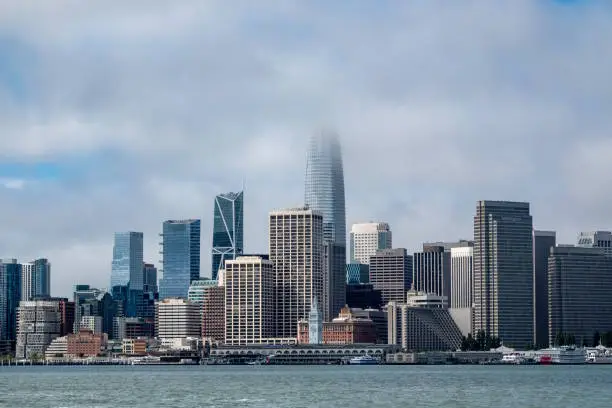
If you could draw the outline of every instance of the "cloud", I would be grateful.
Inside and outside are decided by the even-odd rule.
[[[0,186],[5,187],[3,188],[10,189],[19,190],[23,189],[26,184],[26,181],[22,179],[18,179],[0,178]]]
[[[608,81],[612,58],[606,46],[612,35],[609,6],[595,2],[572,5],[530,1],[490,2],[351,2],[237,1],[229,7],[221,1],[139,2],[57,0],[53,5],[14,0],[0,3],[0,162],[34,166],[43,161],[62,168],[53,179],[37,179],[0,171],[2,180],[28,180],[24,189],[0,188],[0,251],[25,260],[46,255],[53,264],[53,292],[68,296],[74,282],[108,286],[113,231],[138,230],[145,232],[145,258],[157,263],[160,226],[166,218],[202,218],[202,275],[209,275],[209,250],[214,194],[245,187],[245,241],[248,252],[267,250],[267,212],[272,209],[302,203],[306,138],[320,127],[334,127],[342,137],[346,179],[348,223],[378,219],[392,224],[395,245],[417,250],[421,242],[471,237],[475,202],[479,199],[529,200],[537,227],[558,230],[561,242],[572,242],[580,229],[609,228],[610,175],[612,84]]]

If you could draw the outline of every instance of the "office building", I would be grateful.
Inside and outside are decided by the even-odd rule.
[[[556,246],[556,233],[553,231],[543,231],[533,230],[533,278],[534,290],[533,294],[534,304],[534,345],[538,348],[546,348],[550,346],[548,332],[548,261],[551,249]]]
[[[585,344],[592,346],[595,333],[604,333],[612,331],[612,258],[606,252],[604,248],[590,248],[567,246],[558,246],[551,249],[548,263],[549,295],[548,299],[549,305],[549,344],[554,345],[558,334],[570,335],[574,337],[578,346]]]
[[[218,287],[218,281],[210,279],[199,279],[191,282],[188,293],[188,301],[198,304],[203,304],[206,295],[206,291],[211,287]]]
[[[148,263],[144,263],[143,268],[143,291],[156,294],[159,292],[158,287],[157,272],[157,268],[152,264]]]
[[[474,225],[473,302],[473,329],[476,333],[481,330],[492,336],[498,337],[507,347],[526,348],[533,343],[533,266],[532,219],[530,212],[529,203],[498,201],[478,201]]]
[[[93,315],[95,316],[88,315],[85,315],[81,317],[79,333],[84,330],[89,331],[95,334],[99,334],[103,333],[103,321],[101,316]]]
[[[431,351],[454,351],[460,346],[462,337],[461,331],[452,318],[447,307],[447,299],[443,296],[412,291],[407,294],[407,303],[392,302],[387,306],[388,320],[388,336],[389,344],[401,345],[403,350],[416,352]]]
[[[405,300],[405,295],[412,285],[412,265],[413,261],[412,256],[408,255],[406,249],[402,248],[389,249],[377,250],[376,254],[370,258],[370,282],[373,286],[375,290],[380,290],[382,298],[383,304],[393,301],[403,303]]]
[[[303,319],[298,322],[298,344],[316,344],[337,345],[360,344],[376,344],[376,332],[374,324],[370,319],[362,317],[356,317],[348,306],[345,306],[337,317],[329,322],[322,322],[322,342],[314,343],[310,340],[315,331],[310,329],[310,319]]]
[[[80,328],[80,323],[83,316],[98,316],[102,318],[103,332],[110,334],[112,333],[114,319],[118,314],[117,302],[109,292],[95,288],[93,288],[88,285],[75,285],[73,296],[75,312],[74,317],[74,333],[78,332]],[[127,288],[124,286],[116,286],[116,288]]]
[[[431,293],[447,297],[447,299],[451,299],[451,264],[450,251],[446,251],[443,246],[431,245],[426,245],[423,245],[423,251],[414,253],[413,258],[413,275],[412,280],[415,290],[427,293]]]
[[[274,266],[275,280],[277,338],[297,338],[297,321],[307,317],[312,302],[315,297],[320,300],[324,298],[323,243],[323,218],[320,212],[307,208],[299,208],[274,211],[269,214],[269,256]],[[325,321],[325,309],[322,309]]]
[[[105,349],[108,342],[108,336],[104,333],[97,333],[91,330],[84,329],[75,334],[69,334],[67,337],[66,357],[71,358],[77,358],[98,357]]]
[[[59,300],[36,300],[32,301],[21,301],[18,310],[18,330],[17,335],[16,358],[21,359],[25,358],[29,359],[38,357],[42,358],[45,354],[46,348],[50,345],[53,340],[61,335],[62,318]]]
[[[207,342],[221,344],[225,342],[225,288],[221,285],[215,286],[206,286],[202,294],[201,311],[201,337]],[[220,277],[225,273],[223,273],[217,276]]]
[[[51,265],[47,259],[42,258],[34,261],[22,264],[22,300],[33,300],[40,297],[50,297],[50,279]]]
[[[377,250],[384,249],[388,249],[392,248],[392,233],[388,223],[380,222],[365,223],[353,224],[350,234],[350,262],[353,263],[369,265],[371,256],[375,255]]]
[[[365,284],[369,283],[369,264],[352,263],[346,265],[346,285],[357,284]]]
[[[346,288],[346,294],[347,304],[352,308],[356,308],[369,309],[367,308],[379,309],[384,306],[382,298],[381,290],[376,290],[372,284],[349,284]]]
[[[263,343],[265,339],[275,338],[275,325],[274,272],[272,262],[258,257],[244,257],[240,256],[233,260],[225,260],[225,345],[246,345]]]
[[[129,286],[131,290],[143,290],[143,232],[118,232],[114,234],[114,241],[110,288],[117,286]]]
[[[18,263],[15,258],[10,260],[0,260],[0,349],[14,349],[17,333],[17,309],[22,296],[22,265]]]
[[[159,298],[162,299],[177,297],[186,299],[191,282],[200,278],[200,233],[201,225],[200,220],[190,219],[192,220],[170,220],[163,223],[162,243],[163,263],[163,272],[159,287],[160,293]]]
[[[612,232],[608,231],[592,231],[588,232],[582,232],[578,235],[577,242],[577,246],[581,247],[592,248],[601,248],[608,254],[612,254]]]
[[[370,308],[355,308],[351,307],[351,312],[354,317],[359,318],[368,319],[372,321],[374,326],[376,337],[376,344],[388,344],[388,332],[387,315],[386,311],[380,309]]]
[[[200,337],[201,332],[200,319],[200,307],[196,304],[180,298],[167,298],[156,303],[156,316],[155,325],[156,337],[163,339],[181,339],[191,337]]]
[[[450,249],[451,263],[451,286],[450,307],[449,311],[464,336],[471,334],[475,335],[472,329],[472,301],[473,257],[473,246],[464,246],[460,247],[454,247]]]
[[[318,298],[323,302],[323,311],[325,319],[337,315],[345,304],[345,291],[346,279],[345,275],[346,255],[346,215],[344,181],[341,147],[337,135],[332,132],[322,131],[314,135],[310,140],[307,158],[305,180],[305,205],[309,208],[320,213],[323,218],[323,241],[324,247],[323,274],[323,297]]]
[[[117,340],[147,338],[151,338],[155,336],[154,321],[148,320],[141,318],[134,318],[118,317],[114,319],[113,338]]]
[[[224,268],[224,262],[230,259],[234,259],[243,253],[243,236],[244,214],[243,210],[244,200],[243,191],[236,193],[232,192],[216,196],[214,203],[213,235],[212,242],[212,279],[217,279],[217,275],[219,270]]]

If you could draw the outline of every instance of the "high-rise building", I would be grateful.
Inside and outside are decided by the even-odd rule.
[[[608,231],[591,231],[589,232],[581,232],[578,236],[577,242],[579,247],[594,248],[601,248],[608,254],[612,254],[612,232]]]
[[[337,315],[345,304],[345,292],[346,280],[345,275],[346,253],[346,216],[343,166],[341,148],[337,134],[330,132],[324,131],[318,133],[311,138],[307,155],[305,182],[305,203],[308,208],[320,212],[323,218],[324,266],[324,295],[322,299],[324,316],[328,319]]]
[[[22,300],[32,300],[39,297],[50,297],[50,277],[51,265],[47,259],[42,258],[34,261],[22,264]]]
[[[129,232],[118,232],[114,234],[113,258],[112,262],[111,281],[110,287],[121,286],[130,286],[131,290],[143,290],[143,232]]]
[[[101,316],[93,315],[95,316],[87,315],[83,315],[81,319],[79,331],[87,330],[92,332],[95,334],[99,334],[103,333],[103,321]]]
[[[170,220],[163,223],[162,243],[163,263],[163,273],[160,282],[160,299],[176,297],[186,299],[188,295],[188,290],[191,282],[200,278],[200,232],[201,226],[200,220],[191,219],[189,220]]]
[[[488,334],[500,338],[508,347],[523,348],[533,344],[533,266],[532,219],[530,212],[529,203],[498,201],[479,201],[474,220],[474,254],[473,277],[473,328],[475,332],[482,330]]]
[[[430,245],[423,245],[423,251],[414,253],[413,258],[413,272],[412,283],[416,291],[445,296],[449,299],[451,298],[450,288],[451,284],[451,273],[450,252],[445,250],[444,246]]]
[[[355,263],[350,263],[346,265],[346,285],[359,284],[365,284],[369,283],[369,265],[365,264]]]
[[[383,303],[386,304],[392,301],[403,303],[405,299],[406,292],[411,288],[412,282],[412,268],[413,260],[412,256],[408,255],[406,249],[401,248],[378,250],[375,255],[370,258],[370,282],[376,291],[380,289]]]
[[[152,264],[148,263],[144,263],[143,268],[143,292],[159,293],[158,287],[157,278],[157,268]]]
[[[534,290],[533,294],[534,304],[534,345],[539,348],[544,348],[549,347],[548,324],[548,261],[551,249],[556,246],[556,233],[553,231],[543,231],[533,230],[533,278]]]
[[[204,301],[206,295],[206,291],[211,287],[218,287],[218,281],[210,279],[199,279],[201,280],[192,281],[189,289],[188,296],[188,301],[201,305]]]
[[[276,338],[297,338],[297,320],[307,318],[313,298],[323,299],[323,218],[320,212],[307,208],[298,208],[270,212],[269,217],[269,256],[274,266],[275,278],[276,310]]]
[[[221,284],[214,286],[206,286],[202,295],[201,312],[201,323],[202,327],[201,334],[202,338],[211,343],[224,343],[225,339],[225,289]]]
[[[262,344],[266,339],[275,338],[275,323],[274,272],[272,262],[258,257],[238,257],[234,260],[225,260],[225,344],[232,345]]]
[[[604,249],[567,246],[558,246],[551,249],[548,266],[549,294],[548,300],[549,308],[549,344],[554,345],[558,334],[570,335],[574,337],[578,346],[585,344],[592,346],[597,346],[593,342],[596,333],[612,332],[612,295],[612,257],[606,254]]]
[[[178,339],[190,337],[200,337],[201,332],[200,321],[200,306],[184,299],[174,298],[167,298],[156,303],[156,316],[155,327],[156,337],[163,339]]]
[[[16,359],[32,358],[38,356],[42,358],[45,354],[46,348],[50,345],[53,340],[61,335],[62,319],[60,301],[56,299],[51,299],[47,300],[21,301],[18,310],[18,327],[16,353]]]
[[[213,237],[212,242],[212,279],[217,279],[218,270],[223,269],[225,260],[234,259],[243,253],[243,208],[244,202],[243,191],[236,193],[232,192],[216,196],[214,204]]]
[[[461,247],[454,247],[450,249],[451,255],[451,288],[450,307],[449,311],[464,336],[466,336],[471,333],[474,335],[472,328],[472,305],[473,301],[472,296],[473,262],[473,246],[463,246]]]
[[[382,222],[365,223],[353,224],[350,235],[350,262],[369,265],[371,256],[375,255],[377,250],[392,248],[392,233],[388,223]]]
[[[15,258],[10,260],[0,260],[0,349],[14,347],[17,334],[17,309],[22,296],[22,265],[18,263]]]

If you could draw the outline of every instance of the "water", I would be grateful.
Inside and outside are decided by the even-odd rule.
[[[29,367],[0,367],[0,407],[45,407],[54,408],[99,407],[128,408],[153,407],[175,408],[192,407],[333,407],[350,408],[373,407],[553,407],[582,407],[595,408],[612,406],[612,366],[594,366],[297,366],[175,366]]]

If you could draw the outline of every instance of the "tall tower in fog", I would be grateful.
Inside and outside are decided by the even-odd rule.
[[[305,179],[305,203],[310,209],[320,212],[323,216],[323,238],[325,263],[324,268],[324,284],[323,313],[326,319],[336,316],[345,304],[346,296],[345,292],[346,248],[346,216],[343,166],[341,148],[337,134],[327,131],[320,131],[311,138],[308,149]]]

